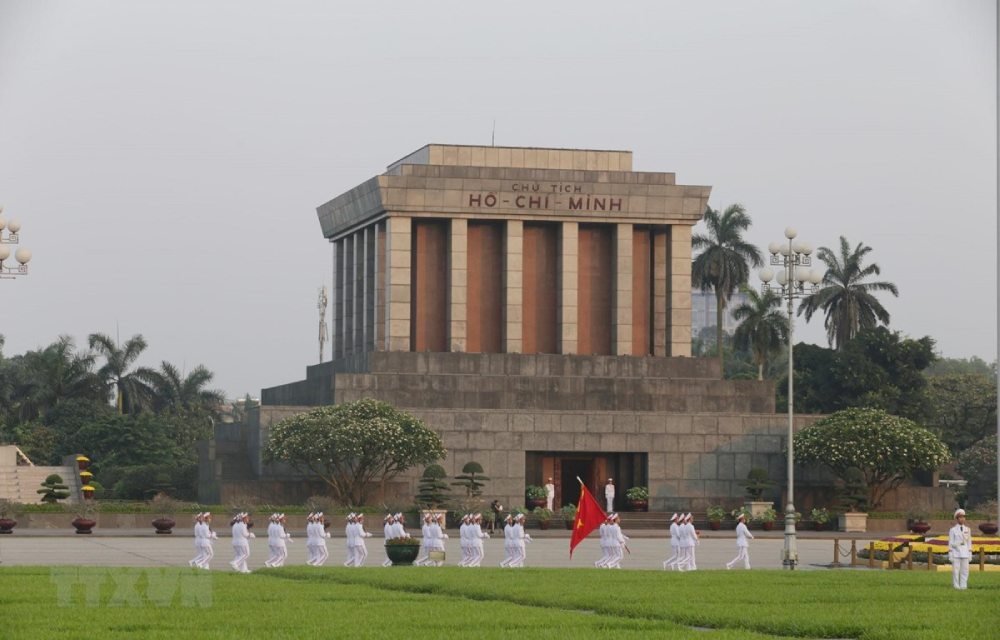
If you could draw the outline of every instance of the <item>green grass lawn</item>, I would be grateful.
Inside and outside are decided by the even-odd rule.
[[[781,637],[891,639],[938,638],[992,638],[1000,635],[1000,573],[971,574],[969,591],[957,592],[950,589],[950,573],[868,571],[750,572],[704,571],[684,574],[647,571],[609,571],[578,569],[407,568],[319,569],[299,566],[244,575],[176,569],[90,569],[30,567],[0,569],[0,639],[67,638],[280,638],[325,637],[384,638],[387,634],[433,638],[591,638],[603,635],[619,638],[758,638]]]

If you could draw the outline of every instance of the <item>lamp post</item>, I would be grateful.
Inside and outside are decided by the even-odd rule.
[[[776,272],[769,268],[762,269],[759,275],[763,292],[773,291],[787,300],[788,326],[788,384],[787,483],[787,504],[785,511],[783,566],[793,571],[798,561],[796,545],[796,533],[794,499],[793,391],[793,299],[810,294],[822,280],[823,274],[815,270],[808,269],[811,263],[812,246],[805,242],[795,240],[797,234],[795,229],[789,227],[784,230],[787,243],[773,242],[769,244],[768,249],[771,255],[770,264],[782,268]],[[777,284],[769,284],[773,278]]]
[[[16,220],[7,221],[2,217],[3,207],[0,205],[0,279],[13,279],[18,276],[27,275],[28,271],[27,265],[31,258],[31,253],[27,248],[21,247],[15,253],[15,259],[19,265],[12,267],[8,267],[3,262],[10,257],[11,251],[10,247],[4,245],[19,244],[19,232],[21,228],[20,223]],[[5,228],[7,232],[6,238],[4,234]]]

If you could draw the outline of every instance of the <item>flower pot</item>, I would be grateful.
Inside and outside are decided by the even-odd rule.
[[[710,520],[708,523],[710,529],[716,531],[721,529],[722,522],[717,520]]]
[[[0,534],[12,534],[12,529],[17,525],[17,521],[12,519],[4,518],[0,518]]]
[[[544,530],[548,530],[550,526],[550,520],[539,520],[538,523],[540,529]]]
[[[387,556],[392,562],[394,566],[406,566],[411,565],[418,555],[420,548],[420,544],[417,540],[410,544],[386,544],[385,548]]]
[[[529,508],[529,510],[538,507],[546,508],[547,504],[547,500],[544,498],[531,498],[526,500],[527,505]]]
[[[816,531],[822,531],[826,529],[827,523],[823,522],[814,521],[813,524],[813,529]]]
[[[78,517],[70,523],[76,528],[76,534],[92,534],[92,528],[96,526],[97,522],[93,519]]]
[[[774,526],[774,522],[772,521],[766,521],[762,523],[762,529],[766,531],[769,531],[773,530]]]
[[[176,522],[172,519],[163,517],[153,520],[151,524],[156,529],[155,534],[171,534]]]
[[[80,456],[76,458],[76,462],[78,467],[78,470],[82,471],[87,469],[90,465],[90,460],[84,456]]]
[[[573,520],[565,520],[566,529],[568,530],[572,530],[574,525],[575,519]]]
[[[931,524],[922,521],[913,522],[910,526],[910,531],[916,534],[924,534],[931,529]]]
[[[648,507],[648,500],[628,500],[628,504],[631,511],[639,512],[643,512],[647,511]]]
[[[992,536],[997,534],[998,530],[998,524],[996,523],[985,522],[979,524],[978,527],[983,534]]]

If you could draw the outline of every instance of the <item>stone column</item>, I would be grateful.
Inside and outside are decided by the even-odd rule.
[[[615,231],[615,278],[614,301],[614,322],[612,332],[612,350],[617,355],[632,355],[633,350],[632,339],[633,323],[632,314],[633,280],[633,224],[617,224]]]
[[[560,354],[576,354],[578,345],[578,315],[579,257],[578,253],[579,241],[579,224],[574,222],[563,222],[561,231],[560,252],[559,262],[560,266],[559,281],[560,290],[559,303],[559,330]]]
[[[340,240],[333,240],[333,273],[331,303],[331,325],[332,351],[334,360],[343,356],[342,338],[342,321],[340,315],[342,307],[342,271],[340,263],[342,250]]]
[[[664,357],[669,355],[668,320],[667,310],[669,252],[670,227],[659,227],[654,230],[652,237],[653,263],[653,297],[652,301],[653,309],[653,354],[658,357]]]
[[[467,348],[467,274],[468,224],[466,219],[452,218],[450,229],[449,290],[449,350],[453,352],[465,352]]]
[[[410,328],[411,282],[411,234],[412,228],[411,219],[407,217],[389,217],[386,224],[386,233],[389,261],[386,314],[388,351],[409,351],[411,343]]]
[[[521,353],[523,349],[523,222],[518,220],[508,220],[505,225],[504,282],[504,320],[503,353]]]
[[[344,328],[343,333],[343,343],[345,355],[354,354],[354,307],[356,300],[354,293],[355,261],[354,255],[355,243],[354,233],[341,239],[344,248],[342,266],[344,275],[342,295],[343,307],[342,315]]]
[[[670,237],[670,288],[668,304],[669,328],[669,356],[680,356],[691,357],[691,227],[686,225],[672,225]]]

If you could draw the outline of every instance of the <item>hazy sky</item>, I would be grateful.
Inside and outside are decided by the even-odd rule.
[[[69,1],[0,0],[0,203],[23,224],[22,243],[35,253],[28,278],[0,281],[0,329],[9,355],[42,346],[67,333],[84,346],[89,332],[144,334],[150,345],[141,364],[206,365],[231,397],[304,377],[304,367],[317,361],[317,288],[331,281],[331,248],[321,234],[314,207],[384,171],[386,165],[427,143],[488,144],[494,118],[497,144],[633,150],[636,170],[675,172],[681,184],[711,185],[714,208],[741,201],[755,221],[748,239],[764,247],[791,224],[814,245],[836,247],[840,235],[872,246],[884,278],[899,285],[900,298],[883,298],[895,328],[912,337],[933,336],[944,356],[996,358],[996,4],[987,0],[777,2],[336,2]],[[825,345],[821,318],[795,324],[799,337]]]

